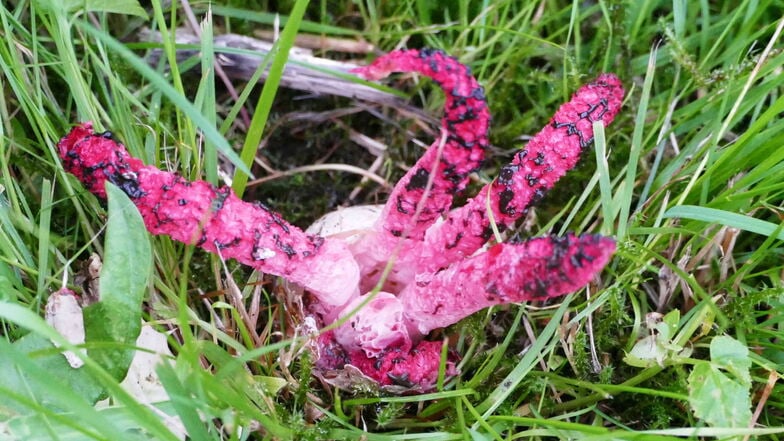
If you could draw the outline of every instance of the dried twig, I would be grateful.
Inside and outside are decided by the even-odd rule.
[[[340,77],[341,74],[350,75],[348,71],[359,66],[353,63],[333,60],[312,56],[308,50],[296,49],[291,52],[281,82],[281,86],[320,95],[329,95],[342,96],[369,102],[397,107],[406,107],[406,102],[396,95],[355,81],[349,77]],[[235,34],[225,34],[214,37],[214,45],[217,55],[216,60],[228,77],[235,80],[249,81],[265,58],[272,50],[273,44],[262,40]],[[176,43],[183,45],[199,45],[199,37],[185,29],[176,29]],[[177,61],[181,62],[198,54],[198,49],[177,49]],[[158,32],[146,30],[139,35],[142,40],[158,42],[162,39]],[[162,52],[157,49],[150,52],[147,59],[151,65],[157,65]],[[265,72],[261,78],[267,77]]]

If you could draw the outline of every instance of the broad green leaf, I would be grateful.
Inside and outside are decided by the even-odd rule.
[[[656,365],[663,366],[680,363],[691,355],[692,349],[688,347],[683,347],[665,338],[660,333],[654,333],[643,338],[636,342],[634,346],[624,358],[624,362],[634,367],[647,368]],[[659,327],[664,326],[659,323]]]
[[[711,363],[703,362],[696,365],[688,378],[689,392],[689,403],[695,415],[709,425],[719,427],[748,427],[752,417],[749,387],[732,380]]]
[[[718,367],[726,370],[731,373],[746,387],[750,387],[751,383],[750,371],[751,363],[748,347],[729,336],[718,336],[711,341],[710,348],[710,354],[712,363]]]
[[[668,356],[669,352],[660,339],[658,335],[651,334],[645,337],[636,342],[634,346],[624,358],[623,361],[631,366],[643,368],[654,366],[656,364],[664,367],[664,361]]]
[[[269,376],[263,376],[257,375],[252,377],[255,381],[256,385],[259,389],[260,393],[269,396],[274,396],[278,394],[282,389],[288,385],[288,381],[284,379],[279,377]]]
[[[72,350],[76,349],[34,312],[14,303],[0,302],[0,318],[30,330],[29,334],[12,344],[0,338],[0,421],[7,420],[7,428],[15,435],[12,439],[26,440],[31,439],[146,439],[177,440],[175,436],[144,406],[133,405],[122,409],[123,417],[118,417],[115,413],[95,410],[95,401],[107,388],[117,397],[119,386],[90,359],[81,369],[72,369],[62,355],[62,349],[55,348],[51,341]],[[118,434],[125,429],[122,424],[133,424],[134,433],[142,426],[146,436],[132,437],[133,433]],[[129,405],[129,399],[122,399],[123,404]],[[5,432],[0,431],[0,439],[4,439]],[[68,430],[59,430],[64,424]]]
[[[711,426],[726,427],[747,427],[751,419],[751,398],[750,394],[751,382],[749,370],[751,366],[748,348],[736,340],[728,336],[717,336],[711,342],[710,347],[711,363],[703,362],[695,366],[688,379],[689,389],[689,401],[695,415]],[[731,373],[735,378],[726,375],[722,369]]]
[[[92,405],[103,392],[103,388],[86,369],[75,369],[70,366],[59,349],[55,348],[51,341],[33,331],[12,344],[0,339],[0,378],[0,396],[4,397],[0,406],[0,415],[25,415],[38,412],[37,410],[23,404],[23,401],[34,403],[53,411],[71,410],[71,400],[78,400],[83,403]],[[30,369],[30,364],[35,366],[35,370]]]
[[[92,348],[88,353],[118,379],[122,379],[133,357],[133,351],[117,347],[133,345],[138,337],[141,327],[141,304],[151,272],[152,259],[149,238],[142,219],[135,206],[123,192],[108,182],[106,188],[108,199],[108,220],[104,247],[105,253],[100,278],[100,301],[84,309],[86,343],[116,343],[100,348]]]
[[[680,321],[680,312],[678,309],[674,309],[665,315],[662,319],[662,324],[664,324],[668,330],[668,338],[672,338],[676,335]]]
[[[651,367],[655,365],[664,366],[670,364],[680,363],[684,359],[689,357],[692,351],[690,347],[685,348],[672,340],[678,329],[678,325],[680,321],[680,314],[679,310],[673,310],[656,322],[647,324],[650,334],[636,342],[634,346],[624,358],[624,362],[632,366],[644,368]]]

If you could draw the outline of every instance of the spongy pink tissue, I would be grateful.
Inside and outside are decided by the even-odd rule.
[[[263,204],[242,201],[228,188],[219,188],[203,181],[191,181],[148,165],[131,156],[110,133],[95,133],[90,122],[78,125],[57,144],[64,168],[81,181],[89,191],[104,199],[106,181],[121,188],[139,209],[148,230],[240,262],[304,287],[314,298],[308,309],[325,326],[340,320],[341,325],[317,338],[317,367],[323,371],[347,369],[350,364],[381,385],[430,390],[435,384],[439,370],[449,376],[457,374],[455,353],[444,349],[444,342],[427,340],[431,330],[448,326],[488,306],[551,298],[572,292],[588,284],[608,262],[616,246],[612,239],[594,235],[534,238],[520,243],[490,243],[493,229],[507,230],[573,166],[593,139],[593,122],[601,121],[606,127],[620,110],[624,91],[618,78],[606,73],[577,91],[570,101],[561,107],[546,126],[500,170],[498,177],[460,208],[452,207],[454,195],[465,190],[470,174],[479,169],[487,144],[490,115],[482,88],[465,65],[437,50],[406,50],[393,52],[354,72],[363,78],[375,80],[394,72],[416,72],[433,79],[446,93],[442,134],[397,184],[376,221],[360,234],[324,237],[306,234]]]
[[[344,309],[347,313],[367,302],[358,314],[351,315],[347,324],[336,331],[336,340],[344,347],[353,351],[362,350],[368,357],[376,357],[390,348],[398,348],[404,351],[411,350],[411,340],[406,322],[402,302],[393,294],[384,291],[357,298]]]

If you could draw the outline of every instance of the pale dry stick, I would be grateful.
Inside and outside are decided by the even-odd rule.
[[[251,298],[250,303],[249,315],[253,323],[257,323],[260,316],[261,307],[260,309],[261,294],[262,284],[259,279],[262,276],[259,272],[257,277],[255,274],[251,277],[256,277],[257,282],[252,284]]]
[[[523,316],[522,321],[524,329],[532,345],[536,342],[537,338],[536,334],[533,329],[529,321],[526,316]],[[540,358],[539,362],[541,367],[543,371],[547,371],[548,369],[546,364],[544,360]]]
[[[282,348],[278,352],[278,365],[281,373],[287,382],[289,387],[293,388],[295,390],[299,390],[300,384],[290,372],[289,367],[292,364],[295,357],[295,352],[299,351],[295,347],[294,343],[290,345]],[[294,334],[291,340],[293,342],[298,342],[299,337],[297,329],[295,328]]]
[[[680,151],[678,139],[675,133],[670,133],[670,142],[672,146],[675,157],[676,156],[680,155]]]
[[[239,96],[230,79],[216,58],[213,63],[213,65],[216,74],[221,80],[234,102],[239,102]],[[200,27],[188,0],[181,0],[181,3],[192,32],[199,38],[201,38]],[[250,127],[250,117],[246,108],[243,105],[240,109],[240,114],[246,127]]]
[[[180,439],[186,439],[188,435],[188,431],[184,424],[179,416],[169,414],[160,409],[152,403],[146,402],[141,402],[141,404],[153,413],[158,416],[165,426],[172,432],[174,436]]]
[[[262,168],[266,173],[271,174],[275,174],[280,172],[271,166],[267,159],[262,156],[258,154],[254,158],[254,163]],[[266,140],[262,140],[259,146],[257,151],[264,149],[267,144]]]
[[[384,155],[388,150],[387,145],[357,131],[353,129],[341,121],[339,120],[334,120],[335,124],[347,131],[349,135],[349,140],[362,147],[374,156],[378,157]]]
[[[754,413],[748,427],[749,429],[753,429],[760,416],[765,404],[767,401],[774,387],[779,375],[775,370],[770,370],[769,373],[768,380],[763,390]],[[743,441],[749,441],[751,434],[744,435]]]
[[[719,282],[723,282],[727,279],[728,273],[728,262],[732,257],[732,248],[734,248],[734,237],[741,231],[732,227],[723,226],[711,237],[706,245],[699,250],[691,260],[686,270],[690,274],[696,270],[701,270],[711,267],[714,261],[718,260],[720,265]],[[708,228],[704,234],[712,233],[712,229]],[[747,215],[753,216],[753,211]]]
[[[316,57],[295,48],[289,55],[281,82],[281,86],[318,95],[329,95],[340,96],[389,106],[406,108],[405,100],[392,93],[359,82],[348,72],[357,67],[357,64]],[[214,47],[221,52],[216,60],[224,70],[229,78],[244,81],[250,80],[264,59],[274,46],[270,43],[250,37],[234,34],[222,34],[214,37]],[[200,39],[186,29],[178,28],[175,41],[179,44],[198,44]],[[143,30],[138,34],[141,41],[161,42],[160,33],[149,30]],[[183,61],[198,54],[198,49],[178,49],[176,55],[177,61]],[[157,65],[162,51],[155,49],[147,57],[148,64]],[[265,71],[260,78],[267,77]]]
[[[349,201],[354,200],[362,190],[364,185],[368,180],[368,178],[363,177],[360,182],[352,191],[348,196]],[[367,171],[370,173],[376,173],[379,168],[383,165],[384,161],[384,156],[378,156],[374,161],[368,168]]]
[[[377,158],[373,162],[366,170],[370,173],[376,173],[383,164],[384,160],[384,153],[389,150],[386,145],[370,137],[356,131],[347,126],[339,120],[336,120],[336,124],[348,131],[350,140],[356,144],[364,148]],[[366,177],[363,177],[355,188],[351,192],[348,197],[349,201],[354,199],[362,190],[363,186],[370,180]]]
[[[538,25],[541,21],[544,15],[545,15],[546,7],[546,2],[540,2],[540,3],[535,12],[533,16],[531,21],[532,25]]]
[[[225,274],[226,294],[229,299],[230,303],[239,313],[241,318],[245,324],[246,329],[253,340],[255,347],[262,347],[264,343],[260,338],[256,331],[256,322],[252,319],[245,306],[241,290],[234,280],[227,266],[224,258],[223,258],[218,251],[218,256]]]
[[[212,316],[215,321],[215,326],[218,331],[225,332],[227,328],[220,316],[215,312],[212,304],[204,293],[200,292],[200,296],[202,301],[204,305],[210,312]],[[217,343],[217,341],[213,335],[213,343]]]
[[[589,344],[590,348],[592,369],[594,374],[599,374],[602,368],[598,358],[595,341],[593,326],[593,311],[588,314],[587,319],[587,326],[586,328],[589,339]],[[591,297],[590,292],[590,286],[586,286],[586,300],[589,301]]]
[[[559,341],[560,343],[568,364],[574,368],[576,364],[574,357],[574,348],[576,328],[575,324],[570,325],[570,314],[566,313],[561,318],[561,324],[558,331]]]

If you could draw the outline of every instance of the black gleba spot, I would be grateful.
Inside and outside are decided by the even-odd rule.
[[[419,168],[414,174],[411,178],[406,186],[405,185],[406,190],[411,191],[415,189],[423,189],[426,187],[429,177],[429,172],[423,168]]]
[[[503,214],[508,215],[514,215],[516,211],[514,206],[508,206],[514,197],[514,193],[510,188],[506,188],[499,194],[499,209]]]
[[[118,187],[132,199],[139,199],[147,194],[140,188],[137,175],[132,172],[116,172],[114,173],[107,173],[106,177],[110,182]]]

